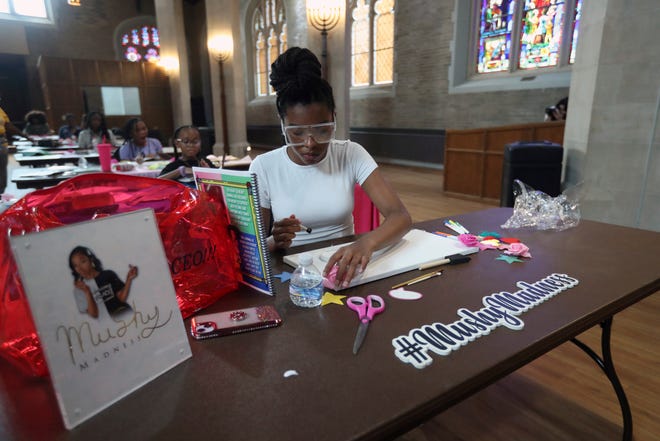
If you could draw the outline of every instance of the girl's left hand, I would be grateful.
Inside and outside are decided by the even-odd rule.
[[[134,279],[138,274],[138,270],[137,266],[134,266],[129,264],[129,270],[127,276],[127,281],[130,280]]]
[[[210,166],[209,162],[206,159],[202,158],[199,162],[200,166],[203,167],[209,168]]]
[[[346,288],[354,277],[362,273],[365,269],[371,258],[373,251],[371,245],[362,240],[359,240],[349,245],[338,249],[329,259],[323,271],[323,275],[326,276],[335,264],[338,268],[335,280],[335,285],[337,288],[341,287]]]

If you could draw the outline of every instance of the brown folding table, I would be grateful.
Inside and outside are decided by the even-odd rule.
[[[583,220],[577,227],[562,232],[521,230],[506,231],[529,245],[533,258],[513,265],[495,259],[499,252],[487,250],[472,256],[470,263],[447,267],[443,275],[415,285],[425,296],[417,301],[399,301],[388,296],[389,287],[420,274],[413,271],[346,290],[340,294],[364,296],[374,293],[384,297],[388,308],[373,321],[358,355],[353,355],[352,346],[358,322],[353,310],[334,304],[306,311],[291,304],[287,295],[288,284],[275,280],[277,296],[271,297],[243,288],[222,298],[205,313],[264,304],[275,305],[285,322],[280,327],[202,341],[190,340],[194,356],[69,432],[64,429],[49,380],[25,377],[3,359],[0,364],[0,438],[10,440],[147,440],[217,439],[228,440],[325,440],[388,439],[407,431],[590,328],[603,324],[603,368],[617,389],[624,414],[623,439],[631,439],[632,423],[629,407],[612,368],[608,344],[614,314],[660,290],[660,233]],[[455,322],[458,308],[480,309],[484,295],[515,290],[517,281],[535,282],[553,273],[565,273],[580,283],[522,313],[523,329],[498,328],[444,356],[431,354],[433,362],[422,370],[402,362],[394,353],[393,339],[426,324]],[[511,213],[511,208],[497,208],[453,217],[472,232],[497,231]],[[415,225],[428,231],[445,230],[440,219]],[[294,270],[283,264],[280,254],[274,255],[274,274]],[[144,363],[149,363],[149,354],[144,353]]]

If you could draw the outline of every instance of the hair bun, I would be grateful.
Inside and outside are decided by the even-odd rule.
[[[308,48],[292,47],[284,53],[271,65],[270,84],[278,94],[285,89],[292,87],[301,88],[310,83],[321,80],[321,64],[315,55]]]

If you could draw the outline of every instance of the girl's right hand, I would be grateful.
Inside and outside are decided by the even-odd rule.
[[[271,232],[275,248],[289,248],[297,232],[300,232],[301,226],[300,220],[296,218],[294,214],[273,223],[272,234]]]
[[[90,289],[89,288],[82,279],[77,279],[74,283],[75,287],[87,293],[91,293]]]

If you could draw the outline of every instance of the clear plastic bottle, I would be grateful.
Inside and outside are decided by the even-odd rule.
[[[290,282],[290,298],[295,305],[303,307],[315,307],[321,304],[323,292],[323,278],[320,272],[313,264],[313,258],[311,254],[304,253],[299,256],[299,265],[293,273]]]

